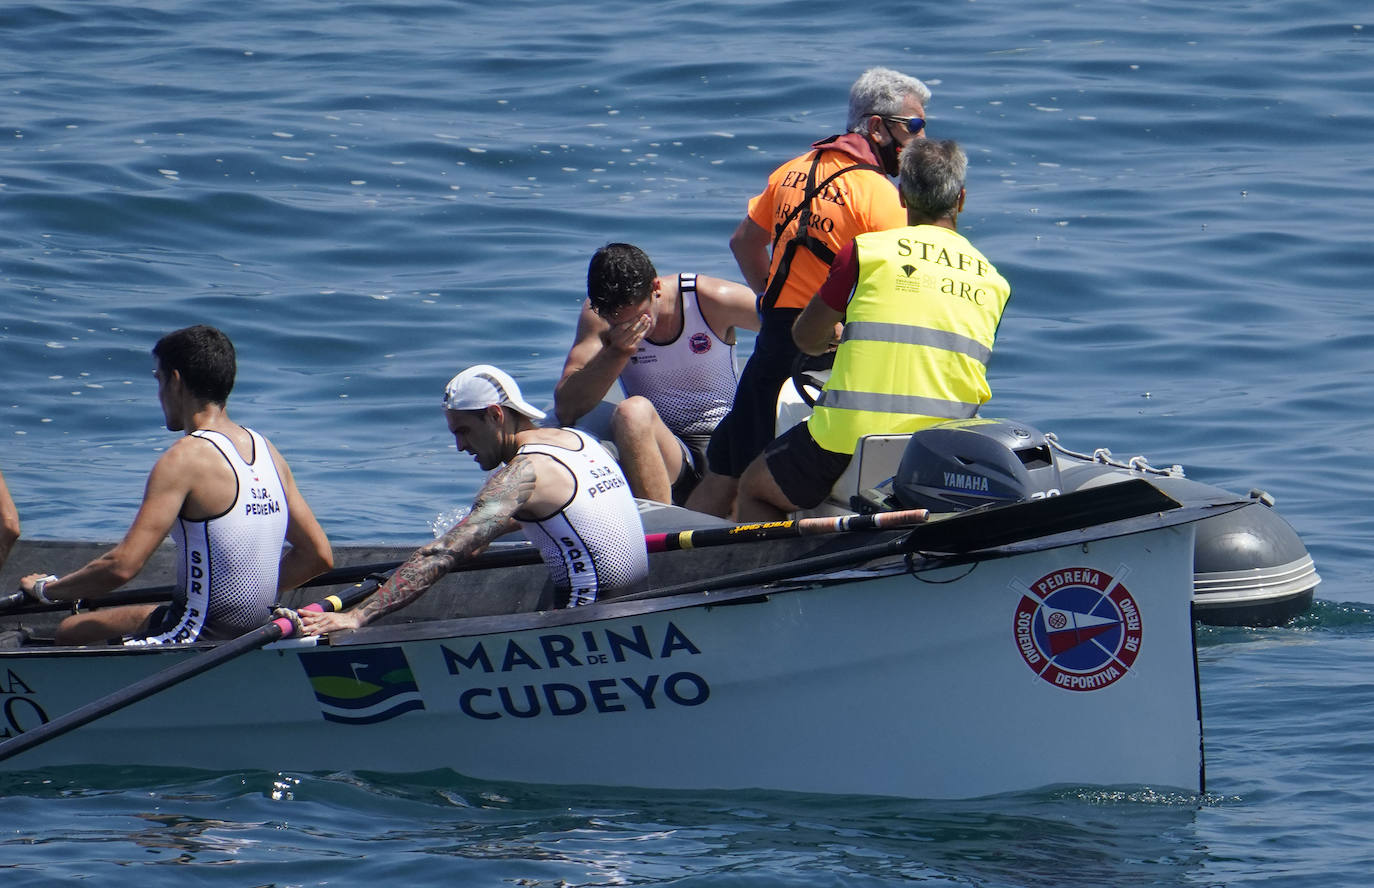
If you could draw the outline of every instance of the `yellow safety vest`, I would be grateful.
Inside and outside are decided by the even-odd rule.
[[[810,433],[819,445],[834,452],[852,453],[862,435],[909,433],[945,420],[972,417],[991,395],[985,372],[1000,321],[1011,287],[984,256],[957,232],[935,225],[921,225],[859,235],[854,241],[858,268],[857,285],[845,312],[845,327],[832,372],[809,420]]]

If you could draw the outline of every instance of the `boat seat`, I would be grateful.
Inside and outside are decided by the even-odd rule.
[[[813,510],[808,510],[803,514],[807,516],[832,516],[853,514],[851,499],[865,490],[877,487],[892,478],[896,473],[910,438],[908,434],[865,435],[857,445],[854,457],[844,472],[836,482],[826,500]]]
[[[850,504],[853,497],[868,489],[876,487],[895,475],[910,437],[908,434],[880,434],[861,437],[856,449],[854,458],[833,487],[826,501],[814,509],[798,512],[797,517],[846,515],[855,512]],[[779,394],[777,411],[776,434],[781,434],[810,416],[811,408],[798,392],[795,379],[784,384]],[[808,381],[823,383],[830,375],[828,368],[808,371]],[[818,390],[808,392],[813,398]]]

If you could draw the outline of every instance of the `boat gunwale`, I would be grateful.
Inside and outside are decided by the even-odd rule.
[[[761,602],[775,595],[821,586],[857,584],[901,573],[918,573],[1073,546],[1196,522],[1250,505],[1250,500],[1238,498],[1180,505],[1170,509],[957,553],[927,552],[909,541],[920,536],[911,530],[894,531],[886,541],[782,564],[791,575],[764,579],[760,567],[699,582],[694,585],[721,583],[723,587],[691,590],[680,586],[655,589],[572,608],[376,624],[318,640],[315,645],[334,648],[480,636],[596,623],[666,611]],[[36,657],[178,655],[213,650],[220,642],[198,642],[174,646],[64,646],[42,645],[0,649],[0,662]],[[827,581],[828,577],[886,557],[903,559],[870,578],[848,576]],[[975,514],[972,510],[955,514],[950,520]],[[753,574],[762,582],[749,582],[746,576]],[[293,647],[304,640],[286,640]],[[742,585],[731,589],[729,584],[738,580]]]

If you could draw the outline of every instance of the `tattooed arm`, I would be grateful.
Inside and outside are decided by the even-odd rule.
[[[483,551],[492,540],[518,526],[514,517],[534,495],[536,484],[536,470],[530,456],[517,455],[509,464],[492,476],[479,492],[468,516],[435,541],[417,550],[380,589],[352,610],[340,613],[301,612],[301,616],[307,635],[319,635],[334,630],[359,628],[414,601],[446,574]]]

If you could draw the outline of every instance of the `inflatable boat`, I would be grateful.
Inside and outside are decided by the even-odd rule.
[[[819,514],[922,508],[934,513],[953,513],[999,504],[1041,499],[1142,478],[1169,494],[1190,499],[1235,495],[1188,478],[1181,466],[1155,467],[1139,456],[1123,462],[1103,448],[1088,454],[1069,450],[1051,433],[1044,433],[1029,424],[1005,419],[976,418],[943,423],[906,436],[871,436],[862,440],[853,464]],[[1196,531],[1193,598],[1195,618],[1210,625],[1272,626],[1282,624],[1310,608],[1320,578],[1313,561],[1297,533],[1274,509],[1274,499],[1263,490],[1250,490],[1246,507],[1198,522]]]

